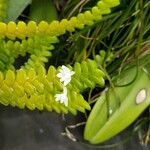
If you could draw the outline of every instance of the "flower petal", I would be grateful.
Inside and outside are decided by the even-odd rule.
[[[59,94],[57,94],[54,96],[56,101],[60,101],[58,102],[65,104],[63,105],[68,106],[68,101],[67,92],[67,88],[65,87],[63,87],[63,93]]]
[[[62,81],[65,87],[71,80],[71,76],[75,74],[75,72],[70,70],[70,69],[63,65],[62,66],[59,73],[58,72],[57,76],[60,80],[61,83]]]

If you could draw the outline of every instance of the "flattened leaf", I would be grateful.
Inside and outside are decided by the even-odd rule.
[[[120,132],[131,124],[144,110],[146,108],[150,105],[150,80],[147,74],[141,69],[140,69],[136,78],[132,83],[127,86],[121,87],[117,87],[113,89],[111,89],[111,88],[107,91],[99,98],[92,111],[88,119],[85,129],[84,134],[84,138],[90,142],[90,143],[95,144],[101,143],[111,138]],[[136,101],[137,96],[142,89],[146,89],[145,90],[147,94],[145,99],[142,103],[138,104],[137,105]],[[133,70],[132,69],[126,73],[124,73],[124,76],[128,76],[128,75],[132,74]],[[112,111],[110,114],[110,110]]]
[[[5,20],[5,22],[14,21],[16,20],[26,7],[30,4],[32,0],[8,0],[8,5],[7,16]]]

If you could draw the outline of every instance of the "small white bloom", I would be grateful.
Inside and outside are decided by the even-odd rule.
[[[67,89],[68,88],[64,87],[63,92],[62,94],[56,94],[55,96],[55,100],[61,102],[59,103],[64,103],[64,104],[67,108],[68,104],[68,100],[67,93]]]
[[[66,86],[71,80],[71,76],[75,74],[75,72],[70,70],[70,69],[63,65],[60,70],[60,71],[57,75],[58,78],[60,78],[60,81],[63,82],[64,86]]]

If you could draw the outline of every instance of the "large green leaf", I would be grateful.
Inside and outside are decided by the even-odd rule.
[[[5,20],[5,22],[14,21],[18,18],[18,17],[23,11],[31,2],[31,0],[8,0],[8,4],[7,17]]]
[[[32,5],[31,3],[30,16],[29,14],[30,19],[35,21],[37,22],[41,22],[39,21],[44,20],[50,22],[53,20],[57,19],[57,12],[52,1],[53,0],[33,0]]]
[[[136,67],[132,67],[134,68],[130,69],[123,73],[120,82],[121,83],[123,84],[131,81],[132,78],[133,82],[132,83],[125,86],[116,87],[112,89],[111,87],[109,90],[102,94],[102,96],[98,98],[98,100],[93,109],[87,121],[84,133],[84,138],[90,142],[90,143],[95,144],[101,143],[106,140],[107,140],[120,132],[131,124],[150,104],[150,80],[147,74],[143,69],[139,68],[139,69],[136,76]]]

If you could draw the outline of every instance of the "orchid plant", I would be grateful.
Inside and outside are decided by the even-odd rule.
[[[133,123],[150,104],[150,87],[149,72],[150,56],[149,52],[150,38],[149,34],[150,28],[150,4],[149,0],[134,0],[130,1],[126,0],[107,0],[85,1],[78,3],[78,1],[58,1],[46,0],[42,1],[26,0],[24,2],[23,9],[26,8],[25,12],[17,12],[21,9],[12,10],[11,5],[17,3],[12,0],[0,0],[0,104],[7,106],[9,105],[23,109],[26,107],[31,110],[41,110],[54,111],[58,113],[68,114],[69,112],[76,116],[78,111],[86,114],[86,110],[90,112],[86,122],[84,133],[84,139],[88,141],[92,144],[99,144],[111,138]],[[20,66],[16,66],[16,62],[22,58],[28,59]],[[83,92],[88,92],[87,97]],[[30,8],[25,6],[30,4]],[[91,104],[95,103],[94,108]],[[58,21],[57,16],[60,18]]]

